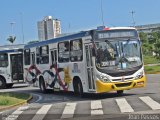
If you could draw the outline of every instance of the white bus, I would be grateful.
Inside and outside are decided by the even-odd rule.
[[[24,82],[23,75],[23,53],[24,45],[22,44],[18,44],[20,45],[10,45],[0,46],[0,89],[6,88],[10,88],[12,87],[14,83],[20,83]]]
[[[105,28],[102,30],[95,29],[95,30],[84,31],[74,34],[66,36],[44,41],[38,42],[33,44],[25,45],[24,50],[24,59],[25,63],[24,70],[24,76],[25,80],[35,85],[39,86],[41,91],[45,93],[48,89],[52,89],[68,91],[73,91],[79,95],[83,95],[83,93],[104,93],[112,91],[117,91],[118,94],[122,94],[124,90],[128,90],[134,88],[144,87],[146,82],[146,78],[144,72],[141,47],[141,42],[138,36],[136,29],[129,27],[118,27],[114,28]]]

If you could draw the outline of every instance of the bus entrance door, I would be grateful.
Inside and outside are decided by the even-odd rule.
[[[11,74],[13,82],[15,81],[16,82],[24,82],[23,77],[23,54],[11,54],[10,57],[11,63],[10,61],[11,65]]]
[[[92,52],[92,45],[91,44],[87,44],[85,45],[85,49],[86,53],[85,51],[86,55],[86,63],[87,69],[88,83],[89,91],[95,91],[95,87],[94,74],[93,67]]]

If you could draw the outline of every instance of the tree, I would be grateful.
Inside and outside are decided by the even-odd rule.
[[[160,59],[160,31],[155,31],[157,32],[152,32],[152,35],[153,47],[154,45],[153,50],[154,52],[156,57],[159,59]]]
[[[9,36],[9,38],[7,40],[11,43],[13,44],[16,39],[16,36]]]
[[[141,32],[140,31],[139,36],[142,42],[142,46],[143,54],[146,55],[152,55],[153,50],[153,46],[154,45],[150,44],[150,42],[148,34]]]

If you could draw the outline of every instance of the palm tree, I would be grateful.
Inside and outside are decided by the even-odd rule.
[[[16,36],[9,36],[9,38],[7,40],[11,43],[13,44],[16,39]]]

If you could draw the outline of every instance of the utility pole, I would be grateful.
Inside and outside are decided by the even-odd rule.
[[[130,12],[132,16],[132,18],[133,24],[132,22],[134,28],[136,23],[134,17],[135,11],[131,10],[133,11]]]

